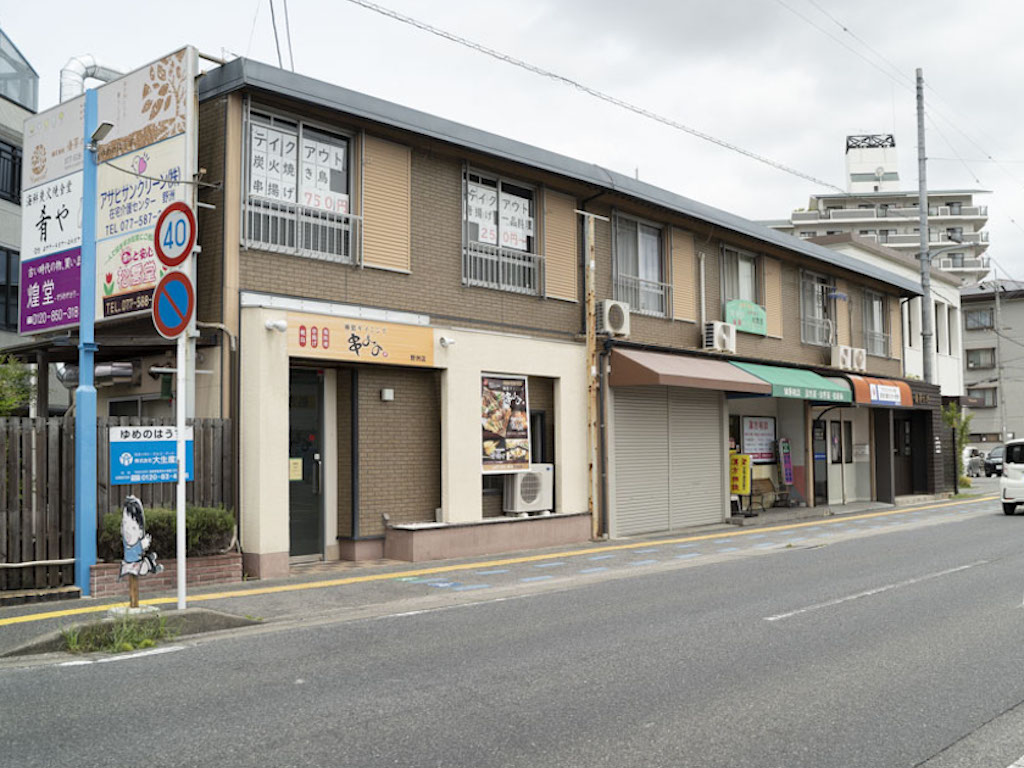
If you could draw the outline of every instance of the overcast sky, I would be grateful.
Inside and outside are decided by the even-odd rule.
[[[990,255],[1017,277],[1024,277],[1024,111],[1020,94],[1024,61],[1024,6],[1017,0],[932,0],[925,2],[806,0],[559,0],[519,0],[515,2],[379,0],[381,5],[582,83],[844,189],[844,137],[857,133],[895,133],[903,188],[917,189],[917,145],[913,80],[915,67],[923,67],[926,84],[928,179],[930,189],[986,189],[976,200],[989,206]],[[295,71],[603,166],[752,219],[784,218],[822,187],[753,160],[343,0],[289,0],[288,9]],[[277,64],[269,0],[189,0],[96,4],[54,0],[45,5],[7,0],[0,25],[40,74],[40,110],[58,102],[59,69],[71,56],[88,53],[111,67],[127,72],[188,42],[215,56],[244,56]],[[289,62],[282,0],[274,2],[285,65]]]

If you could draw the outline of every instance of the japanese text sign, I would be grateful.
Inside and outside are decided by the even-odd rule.
[[[177,429],[172,426],[135,426],[131,427],[111,427],[109,431],[110,459],[110,485],[119,485],[170,482],[177,482]],[[186,456],[185,479],[190,482],[193,478],[194,448],[192,427],[186,427]]]
[[[525,471],[529,469],[531,461],[527,380],[524,376],[487,375],[482,375],[481,402],[482,449],[482,468],[485,473]]]
[[[288,351],[290,356],[327,360],[375,363],[379,364],[424,367],[433,367],[433,330],[428,327],[358,319],[288,312],[287,321]]]

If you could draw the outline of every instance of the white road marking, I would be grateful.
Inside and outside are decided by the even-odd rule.
[[[1023,756],[1007,767],[1010,768],[1024,768],[1024,756]]]
[[[91,660],[78,660],[60,663],[56,666],[65,667],[82,666],[103,663],[122,661],[163,654],[184,650],[185,646],[170,646],[166,647],[160,647],[148,650]]]
[[[990,562],[986,560],[981,560],[969,564],[929,574],[904,581],[890,584],[832,600],[807,606],[803,608],[780,614],[764,617],[765,621],[777,621],[823,608],[835,606],[850,601],[875,595],[928,580],[966,570]]]

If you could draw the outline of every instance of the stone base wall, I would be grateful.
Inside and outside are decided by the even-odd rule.
[[[186,566],[186,585],[192,587],[220,584],[237,583],[242,581],[242,556],[238,553],[188,558]],[[91,593],[92,597],[129,596],[129,581],[128,577],[118,580],[120,563],[99,563],[90,568]],[[141,595],[177,590],[177,563],[173,560],[160,562],[165,567],[161,573],[148,575],[140,577],[139,586]]]

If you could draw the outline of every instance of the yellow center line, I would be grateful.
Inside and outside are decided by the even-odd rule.
[[[666,539],[647,540],[615,545],[604,545],[575,550],[505,558],[485,561],[447,565],[310,582],[295,583],[188,596],[188,603],[243,597],[248,597],[416,577],[518,564],[659,546],[712,540],[790,530],[869,519],[937,508],[990,501],[1000,498],[994,495],[975,499],[947,501],[913,507],[895,509],[773,526],[767,526]],[[0,619],[0,627],[10,625],[106,611],[115,607],[128,606],[125,601],[31,614]],[[177,597],[162,597],[143,600],[139,604],[150,605],[176,604]]]

